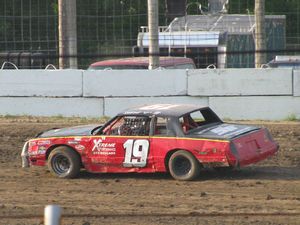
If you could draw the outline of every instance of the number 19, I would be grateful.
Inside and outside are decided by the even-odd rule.
[[[125,158],[123,164],[124,167],[145,167],[147,163],[147,160],[149,148],[149,141],[147,140],[136,140],[128,139],[123,145],[123,146],[125,150]]]

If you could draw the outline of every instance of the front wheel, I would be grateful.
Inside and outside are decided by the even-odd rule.
[[[178,150],[180,151],[177,151],[173,154],[171,156],[168,163],[169,170],[172,177],[177,180],[181,180],[185,181],[194,179],[199,175],[200,171],[200,165],[197,159],[189,152],[182,150]]]
[[[67,147],[63,146],[62,146],[55,149],[50,153],[48,161],[48,166],[51,173],[60,178],[72,178],[76,177],[79,173],[81,165],[80,162],[80,157],[71,149]]]

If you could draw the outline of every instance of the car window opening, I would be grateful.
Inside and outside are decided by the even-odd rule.
[[[200,128],[205,128],[205,125],[208,125],[214,123],[218,123],[222,122],[211,110],[207,109],[202,109],[204,110],[199,110],[186,114],[179,118],[179,122],[182,128],[183,133],[186,134],[187,134],[196,129],[198,130]]]
[[[116,121],[113,121],[111,126],[108,126],[103,132],[103,134],[108,135],[129,136],[148,136],[150,131],[150,124],[151,118],[142,116],[124,116],[116,118]]]

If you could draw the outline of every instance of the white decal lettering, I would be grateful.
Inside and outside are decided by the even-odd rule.
[[[116,153],[116,143],[102,143],[104,142],[102,141],[106,139],[99,139],[97,140],[93,140],[94,144],[93,149],[92,147],[92,152],[93,154],[102,155],[115,155]]]
[[[140,108],[140,110],[165,110],[173,108],[178,106],[179,105],[167,104],[158,104],[154,105],[147,106]]]
[[[233,125],[227,125],[229,126],[224,126],[218,127],[214,129],[213,129],[210,131],[218,135],[223,135],[230,132],[237,130],[237,127]]]
[[[98,140],[93,140],[94,144],[94,148],[93,146],[92,152],[99,149],[100,145],[102,142],[102,140],[100,139]]]

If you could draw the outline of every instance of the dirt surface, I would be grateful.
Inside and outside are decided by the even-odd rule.
[[[168,174],[90,174],[83,171],[78,179],[68,180],[57,179],[50,174],[46,168],[40,167],[22,169],[20,155],[23,144],[28,139],[34,137],[37,133],[50,128],[84,124],[96,121],[90,121],[77,119],[0,117],[0,224],[43,224],[43,211],[46,204],[57,204],[63,207],[63,217],[62,224],[77,224],[81,225],[104,224],[300,224],[300,122],[247,122],[269,128],[273,136],[277,140],[281,147],[280,151],[277,156],[255,165],[237,171],[225,172],[219,172],[212,170],[204,170],[198,180],[191,182],[182,182],[173,180]]]

